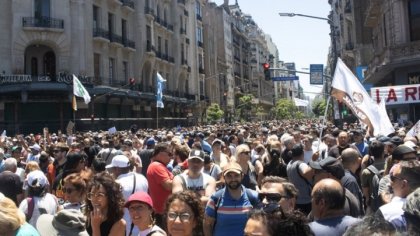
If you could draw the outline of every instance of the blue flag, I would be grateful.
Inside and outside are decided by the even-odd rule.
[[[166,81],[158,72],[157,74],[157,83],[156,102],[156,107],[159,108],[164,108],[163,97],[163,92],[165,85],[164,87]]]

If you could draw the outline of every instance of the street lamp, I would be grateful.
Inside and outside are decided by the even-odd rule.
[[[333,24],[333,22],[328,18],[314,16],[302,14],[294,13],[279,13],[280,16],[285,17],[291,17],[298,16],[310,18],[324,20],[328,21],[328,23]]]

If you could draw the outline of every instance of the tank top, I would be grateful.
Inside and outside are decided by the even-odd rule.
[[[108,220],[103,222],[102,222],[100,226],[101,236],[108,236],[114,223]],[[86,229],[89,235],[92,235],[92,227],[90,223]]]
[[[201,173],[200,177],[196,179],[193,179],[189,177],[186,173],[183,173],[179,175],[183,183],[183,188],[185,189],[194,191],[198,193],[202,196],[206,195],[205,194],[205,190],[209,183],[212,177],[210,175],[203,173]]]

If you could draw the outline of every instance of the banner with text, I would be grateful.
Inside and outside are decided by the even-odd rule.
[[[420,103],[420,84],[411,84],[409,85],[394,86],[380,87],[371,87],[371,96],[373,100],[377,103],[381,102],[381,98],[384,98],[386,105],[406,104],[415,103]]]

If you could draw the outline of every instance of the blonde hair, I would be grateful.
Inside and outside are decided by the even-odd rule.
[[[249,153],[250,149],[249,146],[245,144],[242,144],[236,147],[236,156],[235,156],[238,161],[239,158],[238,157],[241,152],[248,151]]]
[[[10,199],[4,196],[0,196],[0,229],[2,229],[2,234],[9,234],[13,232],[19,228],[19,227],[25,223],[25,216],[23,212],[18,209],[13,200]]]
[[[35,170],[40,170],[39,164],[35,161],[29,161],[26,165],[25,169],[25,173],[27,174]]]

